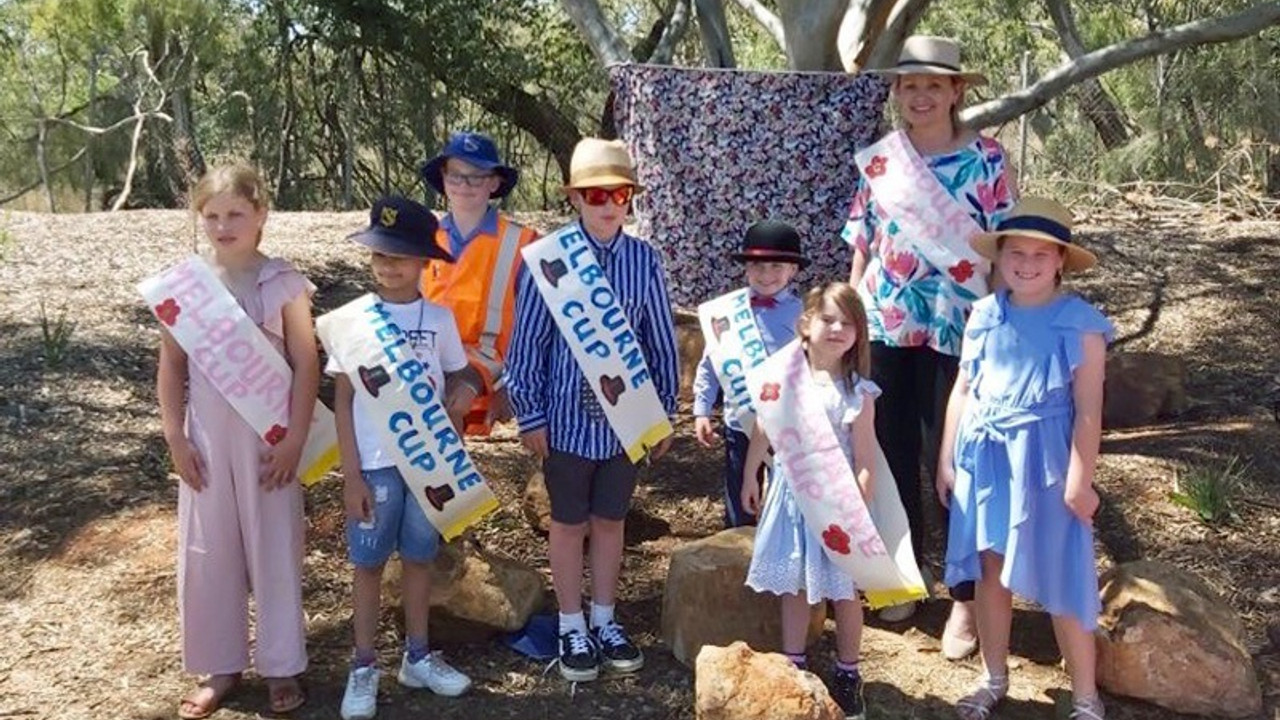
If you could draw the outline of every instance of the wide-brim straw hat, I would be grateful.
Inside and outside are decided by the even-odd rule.
[[[1006,236],[1024,236],[1053,243],[1065,248],[1063,271],[1068,272],[1077,272],[1089,269],[1097,263],[1096,255],[1073,241],[1072,219],[1068,210],[1057,202],[1046,198],[1024,197],[1018,202],[1007,216],[999,222],[994,231],[976,235],[970,241],[971,248],[989,260],[996,260],[999,252],[999,238]]]
[[[597,138],[584,138],[575,147],[570,164],[569,180],[563,189],[567,190],[594,187],[608,187],[631,185],[638,193],[642,188],[637,181],[631,156],[625,144],[620,140],[605,140]]]
[[[922,74],[955,76],[961,78],[971,85],[987,84],[988,80],[984,74],[963,70],[960,61],[960,46],[956,41],[943,37],[916,35],[907,38],[903,45],[897,64],[891,68],[873,70],[872,72],[889,75]]]

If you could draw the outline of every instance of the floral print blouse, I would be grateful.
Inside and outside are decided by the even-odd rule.
[[[865,178],[860,178],[841,238],[867,256],[867,267],[857,290],[867,310],[870,340],[894,347],[929,347],[943,354],[959,356],[962,334],[973,299],[950,282],[944,271],[932,265],[899,235],[899,227],[878,205]],[[989,231],[1012,208],[1017,196],[1004,148],[994,138],[980,137],[973,142],[948,154],[922,156],[925,162],[952,197],[963,206],[980,227]]]

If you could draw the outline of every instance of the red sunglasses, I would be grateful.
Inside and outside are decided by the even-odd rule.
[[[598,206],[605,205],[611,198],[615,205],[624,206],[631,202],[635,189],[631,186],[623,186],[611,190],[597,187],[579,189],[585,203],[592,206]]]

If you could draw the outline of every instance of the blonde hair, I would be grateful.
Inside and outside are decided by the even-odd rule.
[[[806,331],[809,323],[827,301],[831,301],[856,330],[856,338],[853,346],[841,357],[841,373],[846,378],[852,378],[855,374],[866,379],[870,374],[870,343],[866,310],[854,287],[847,282],[837,281],[811,289],[805,296],[804,308],[797,324],[797,334],[807,343]]]
[[[250,202],[257,211],[269,207],[269,198],[266,185],[256,168],[247,163],[238,161],[230,164],[217,166],[207,171],[193,187],[191,193],[191,207],[198,214],[211,197],[225,192],[230,192]]]

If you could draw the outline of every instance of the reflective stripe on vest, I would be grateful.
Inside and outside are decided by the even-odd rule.
[[[499,242],[498,256],[494,264],[486,305],[486,316],[476,352],[472,353],[472,358],[484,366],[491,378],[496,377],[502,369],[502,364],[498,359],[497,345],[502,328],[507,289],[519,255],[520,239],[525,228],[514,222],[508,221]]]

